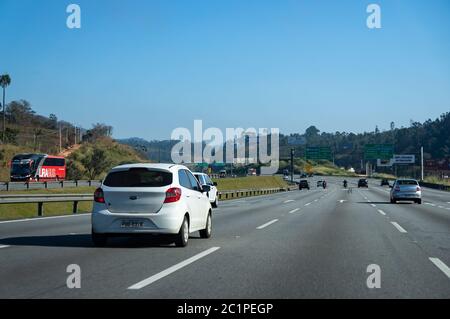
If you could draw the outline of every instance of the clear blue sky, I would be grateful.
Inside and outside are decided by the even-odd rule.
[[[113,126],[115,138],[136,136],[151,139],[167,139],[175,126],[192,128],[194,119],[203,119],[206,126],[227,127],[278,127],[283,133],[302,132],[312,123],[323,131],[372,131],[376,125],[387,130],[391,121],[408,127],[410,119],[421,121],[436,117],[450,109],[450,0],[419,1],[370,1],[340,0],[333,1],[195,0],[102,1],[98,0],[46,1],[0,0],[0,73],[8,72],[12,78],[12,84],[7,92],[8,99],[27,99],[38,113],[45,115],[55,113],[60,118],[88,127],[95,122],[104,122]],[[369,30],[366,26],[366,8],[369,3],[379,3],[382,11],[382,30]],[[80,4],[82,11],[82,29],[70,31],[66,26],[66,6],[71,3]]]

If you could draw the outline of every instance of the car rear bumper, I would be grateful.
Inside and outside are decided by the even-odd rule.
[[[396,200],[412,200],[421,199],[421,192],[395,192],[397,193],[393,193],[391,197]]]
[[[92,228],[95,233],[108,234],[175,234],[179,232],[184,216],[182,208],[175,204],[176,205],[165,205],[158,213],[150,214],[139,214],[117,213],[111,213],[107,208],[96,209],[96,206],[102,206],[100,205],[95,205],[91,216]],[[131,227],[123,226],[130,222],[139,224],[139,226]]]

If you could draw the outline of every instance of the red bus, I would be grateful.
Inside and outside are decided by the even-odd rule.
[[[66,177],[66,162],[64,157],[52,156],[45,154],[19,154],[14,156],[11,162],[10,181],[22,181],[26,182],[39,181],[55,181],[64,180]]]

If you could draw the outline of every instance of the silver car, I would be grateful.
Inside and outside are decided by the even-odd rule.
[[[417,180],[411,179],[397,179],[394,183],[391,188],[390,195],[390,202],[395,203],[398,201],[412,201],[421,204],[422,200],[421,188]]]

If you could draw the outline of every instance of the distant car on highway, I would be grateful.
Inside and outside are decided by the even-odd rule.
[[[389,181],[386,179],[382,179],[380,185],[381,186],[390,186]]]
[[[308,175],[304,173],[300,175],[300,178],[307,178],[308,176]]]
[[[176,246],[183,247],[187,245],[190,233],[199,231],[202,238],[207,238],[211,237],[212,210],[210,202],[206,194],[210,189],[209,185],[202,186],[187,167],[181,165],[167,164],[153,164],[146,163],[122,165],[113,168],[107,175],[101,186],[94,192],[94,201],[91,219],[92,223],[92,240],[96,246],[105,246],[109,237],[120,235],[151,234],[167,234],[173,237]]]
[[[366,179],[359,179],[358,184],[358,188],[363,187],[369,188],[368,187],[368,180]]]
[[[210,191],[208,193],[211,205],[215,208],[218,206],[218,196],[217,183],[212,181],[208,175],[204,173],[198,172],[193,172],[193,174],[197,179],[202,186],[202,187],[206,185],[210,187]]]
[[[219,178],[225,178],[227,175],[226,170],[221,170],[219,173]]]
[[[317,187],[322,187],[323,186],[323,182],[324,181],[320,180],[318,181],[317,182]]]
[[[422,197],[421,188],[417,180],[411,179],[397,179],[392,186],[390,193],[390,202],[395,203],[398,201],[412,201],[421,204],[422,202]]]
[[[301,189],[305,188],[309,190],[310,188],[308,180],[300,180],[299,185],[299,190],[303,190]]]

